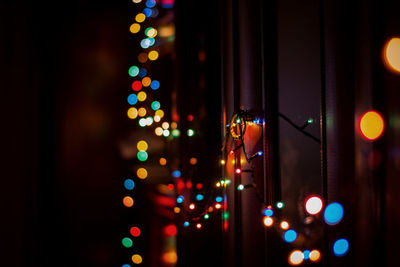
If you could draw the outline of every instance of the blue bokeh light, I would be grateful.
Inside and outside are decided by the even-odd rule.
[[[308,260],[310,255],[310,250],[305,250],[303,251],[304,259],[304,260]]]
[[[134,181],[131,179],[126,179],[124,182],[124,186],[127,190],[131,190],[134,189],[135,185]]]
[[[184,200],[184,198],[181,194],[180,196],[178,196],[176,201],[178,202],[176,203],[182,203]]]
[[[216,198],[216,202],[220,203],[221,201],[222,203],[223,199],[221,196],[217,196]]]
[[[330,225],[334,225],[338,223],[342,220],[344,211],[342,205],[339,203],[335,202],[328,204],[324,212],[324,219],[326,223]]]
[[[284,240],[289,243],[290,243],[296,240],[297,236],[297,234],[295,230],[289,229],[291,230],[286,231],[284,235]]]
[[[191,224],[187,221],[185,221],[183,225],[185,227],[187,227]]]
[[[341,257],[339,256],[343,256],[347,253],[349,246],[349,242],[345,239],[344,238],[336,240],[333,246],[333,251],[335,255]]]
[[[128,103],[131,105],[135,105],[138,101],[137,95],[135,94],[130,94],[127,99]]]
[[[272,209],[265,209],[264,212],[264,216],[270,217],[273,216],[274,213]]]
[[[178,170],[176,170],[172,172],[172,176],[176,178],[179,178],[181,176],[181,172]]]
[[[146,17],[150,17],[152,14],[152,10],[149,8],[145,8],[143,9],[143,13],[144,13]]]
[[[146,2],[146,6],[149,8],[151,8],[155,6],[156,5],[156,1],[154,0],[147,0]]]
[[[200,201],[204,199],[204,196],[201,194],[197,194],[196,196],[196,200]]]
[[[160,82],[157,80],[153,80],[150,85],[150,87],[154,90],[155,90],[159,89],[160,85]]]

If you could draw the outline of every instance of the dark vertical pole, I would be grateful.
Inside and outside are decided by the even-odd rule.
[[[277,40],[277,5],[276,1],[260,1],[261,25],[261,37],[262,67],[262,100],[263,112],[265,120],[263,127],[264,136],[263,137],[264,163],[264,202],[273,204],[281,200],[281,185],[279,167],[279,145],[278,103],[278,72],[277,57],[278,53]],[[265,266],[279,266],[282,252],[275,244],[280,241],[278,236],[272,232],[267,230],[265,233],[265,262],[269,264]]]

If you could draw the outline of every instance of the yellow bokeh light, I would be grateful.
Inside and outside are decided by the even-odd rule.
[[[172,122],[171,125],[171,129],[176,129],[177,127],[177,123],[176,122]]]
[[[132,262],[135,264],[141,264],[143,261],[142,257],[138,254],[134,254],[132,257]]]
[[[321,253],[317,250],[312,250],[310,253],[309,257],[312,262],[317,262],[319,261],[321,257]]]
[[[147,96],[147,95],[144,91],[140,91],[142,92],[139,92],[137,96],[138,100],[142,102],[146,100]]]
[[[159,163],[161,164],[159,165],[165,166],[167,164],[167,160],[164,158],[160,158]]]
[[[174,207],[174,213],[178,214],[179,212],[180,214],[181,209],[178,207]]]
[[[152,52],[151,50],[148,54],[148,58],[153,61],[158,59],[159,55],[159,53],[157,51],[153,50]]]
[[[163,133],[163,129],[161,127],[157,127],[155,130],[155,134],[158,136],[161,136]]]
[[[147,112],[145,108],[143,107],[142,107],[138,109],[138,114],[140,117],[144,117],[145,116]]]
[[[138,142],[137,145],[137,149],[140,151],[146,151],[148,149],[148,145],[146,141],[142,140]]]
[[[194,157],[190,159],[190,164],[192,165],[196,165],[197,163],[197,158],[194,158]]]
[[[157,36],[157,30],[153,28],[147,31],[147,35],[148,37],[152,37],[153,38]]]
[[[143,22],[144,21],[146,17],[145,14],[141,13],[140,13],[135,16],[135,20],[139,23]]]
[[[144,168],[140,168],[137,170],[137,174],[138,178],[142,179],[146,179],[148,175],[148,173],[146,169]]]
[[[154,121],[157,122],[159,122],[161,119],[161,117],[157,115],[154,116]]]
[[[221,165],[225,165],[226,164],[225,160],[221,160],[220,163]]]
[[[134,34],[139,32],[140,30],[140,24],[137,23],[133,23],[130,27],[130,32]]]
[[[286,221],[282,221],[280,225],[280,226],[283,230],[287,230],[289,227],[289,223]]]
[[[385,61],[386,62],[388,67],[397,72],[400,72],[400,38],[391,38],[387,43],[385,47],[384,53]]]
[[[128,207],[132,207],[134,203],[134,199],[133,201],[132,197],[128,196],[126,196],[123,198],[123,202],[124,206]]]
[[[288,260],[290,265],[299,265],[303,262],[304,258],[304,254],[299,250],[294,250],[289,256],[289,260]]]
[[[143,0],[131,0],[135,3],[139,3]]]
[[[163,130],[164,129],[168,129],[169,127],[169,123],[167,122],[163,122],[162,125]]]
[[[359,124],[360,130],[362,134],[366,139],[370,140],[374,140],[380,137],[383,132],[384,128],[384,121],[381,115],[378,113],[374,111],[369,111],[364,114],[361,119]]]
[[[271,217],[265,216],[267,217],[264,217],[263,221],[264,225],[268,227],[272,225],[273,223],[273,219]]]
[[[138,115],[138,110],[136,108],[132,107],[130,108],[129,108],[127,112],[127,116],[131,119],[135,119]]]
[[[164,115],[164,111],[160,109],[156,111],[155,114],[156,115],[158,115],[161,119]]]
[[[151,82],[151,79],[148,77],[144,77],[142,80],[142,84],[145,88],[146,87],[150,86]]]

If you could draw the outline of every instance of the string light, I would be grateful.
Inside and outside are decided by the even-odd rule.
[[[273,222],[274,222],[272,218],[267,216],[265,216],[263,220],[264,225],[268,227],[272,226]]]

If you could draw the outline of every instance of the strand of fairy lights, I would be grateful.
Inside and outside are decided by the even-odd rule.
[[[257,185],[254,178],[254,165],[247,169],[236,168],[234,172],[239,175],[245,172],[251,173],[251,184],[240,184],[236,189],[240,191],[247,189],[251,189],[255,190],[259,200],[263,205],[262,216],[263,223],[266,227],[281,231],[281,235],[283,240],[288,243],[294,244],[298,238],[298,234],[295,230],[291,228],[291,224],[286,220],[282,220],[275,222],[274,218],[279,218],[282,216],[277,216],[284,207],[284,203],[280,201],[273,205],[264,202],[262,196],[257,189]],[[232,116],[231,122],[227,126],[227,137],[231,136],[235,142],[232,142],[233,147],[229,152],[232,156],[236,153],[243,153],[247,162],[250,163],[256,158],[263,155],[262,151],[248,154],[246,148],[244,140],[247,124],[260,122],[260,119],[254,118],[254,115],[247,111],[240,110]],[[300,265],[306,260],[313,262],[319,262],[322,256],[320,251],[317,249],[310,250],[306,249],[302,251],[294,248],[287,258],[290,265]],[[323,215],[325,223],[331,226],[336,225],[342,220],[344,211],[342,205],[336,201],[326,206]],[[311,195],[305,199],[305,209],[309,216],[316,217],[323,209],[323,201],[318,195]],[[332,248],[334,255],[340,257],[345,255],[348,251],[349,247],[349,241],[345,238],[339,238],[333,243]],[[305,135],[318,142],[319,140],[303,130],[314,121],[310,118],[307,122],[301,126],[297,126],[282,114],[280,117],[282,117]],[[225,166],[227,159],[221,159],[221,165]],[[224,180],[217,182],[218,188]],[[224,186],[230,186],[225,181]],[[224,143],[226,146],[226,139]]]

